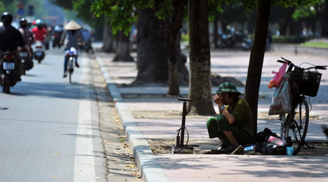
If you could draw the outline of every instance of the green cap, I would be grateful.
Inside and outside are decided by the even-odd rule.
[[[229,82],[223,82],[225,83],[221,83],[219,86],[217,91],[215,92],[218,94],[226,92],[230,93],[234,93],[241,94],[236,88],[236,87],[233,83]]]

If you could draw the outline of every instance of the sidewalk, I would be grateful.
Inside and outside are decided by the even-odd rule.
[[[123,123],[127,138],[134,153],[136,161],[142,172],[143,182],[153,182],[208,181],[274,181],[278,180],[287,181],[321,181],[328,180],[328,157],[300,156],[225,155],[183,154],[176,154],[154,155],[149,146],[146,139],[175,139],[177,130],[181,125],[181,118],[177,117],[170,119],[166,118],[164,114],[162,118],[150,118],[137,117],[135,113],[146,112],[158,112],[169,111],[173,113],[182,112],[182,102],[175,97],[166,97],[167,87],[116,87],[115,83],[131,83],[135,79],[137,72],[135,63],[126,63],[110,62],[115,54],[96,53],[97,59],[111,94],[116,101],[116,107]],[[247,74],[249,53],[243,52],[232,53],[220,52],[211,52],[212,72],[225,76],[232,76],[245,83]],[[328,88],[328,73],[324,72],[318,96],[311,99],[313,114],[319,118],[310,122],[306,141],[317,141],[328,142],[321,130],[321,124],[327,124],[328,114],[326,110],[328,106],[327,94]],[[267,112],[270,104],[273,91],[267,88],[267,84],[272,77],[271,71],[279,69],[280,65],[275,61],[282,55],[274,54],[266,54],[264,64],[260,90],[259,107],[259,112]],[[207,140],[206,117],[186,117],[186,123],[191,139]],[[266,126],[274,132],[279,133],[280,124],[277,120],[258,119],[258,131],[262,131]],[[327,58],[303,57],[301,62],[310,61],[315,64],[328,64]],[[188,87],[180,87],[180,95],[188,95]],[[298,56],[288,54],[288,58],[294,61],[301,58]],[[244,87],[237,87],[240,92],[244,92]],[[215,93],[215,86],[212,91]]]

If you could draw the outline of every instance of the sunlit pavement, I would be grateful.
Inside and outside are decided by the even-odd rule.
[[[133,147],[136,160],[141,170],[144,181],[168,181],[172,182],[179,181],[230,181],[234,180],[243,181],[274,181],[278,180],[295,181],[328,180],[328,157],[298,156],[263,156],[257,155],[253,156],[245,155],[192,155],[188,154],[154,155],[151,151],[145,138],[164,139],[175,139],[176,131],[181,126],[181,119],[170,119],[166,118],[156,119],[136,118],[132,115],[133,111],[141,110],[146,111],[181,111],[183,103],[172,97],[147,97],[137,97],[150,94],[155,95],[166,95],[167,87],[116,87],[114,83],[131,83],[137,74],[135,63],[124,63],[110,62],[114,55],[97,52],[96,56],[108,85],[108,89],[116,100],[116,107],[123,122],[129,143]],[[281,65],[275,61],[282,56],[298,64],[305,62],[310,62],[314,64],[327,65],[328,61],[327,57],[308,55],[296,55],[292,53],[270,52],[265,54],[261,80],[259,104],[258,108],[260,113],[267,113],[274,89],[267,88],[268,81],[273,77],[272,71],[277,71]],[[249,52],[235,51],[224,52],[220,51],[211,51],[211,65],[213,73],[221,75],[234,77],[245,83],[247,74],[249,58]],[[311,98],[312,108],[312,113],[319,118],[315,120],[310,120],[309,129],[307,136],[307,141],[327,141],[321,130],[321,125],[327,123],[328,113],[326,109],[328,105],[327,95],[328,87],[328,71],[319,71],[323,73],[321,85],[317,97]],[[206,117],[187,119],[186,124],[191,138],[208,139],[206,124]],[[274,132],[279,133],[279,120],[258,119],[258,131],[262,131],[266,126]],[[182,95],[188,94],[188,87],[181,87],[180,91]],[[125,98],[121,96],[134,93],[135,97]],[[238,87],[239,91],[244,92],[244,87]],[[214,92],[217,88],[212,88]]]

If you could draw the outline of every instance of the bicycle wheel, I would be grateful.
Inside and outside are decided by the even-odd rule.
[[[281,114],[280,117],[281,122],[280,135],[283,138],[287,139],[287,137],[290,137],[292,144],[294,148],[294,152],[293,155],[297,155],[298,153],[301,149],[304,144],[305,139],[308,127],[309,119],[309,109],[307,101],[303,98],[302,98],[297,105],[295,109],[292,114]]]
[[[292,129],[293,133],[292,140],[294,148],[294,155],[297,155],[299,151],[300,151],[304,144],[305,139],[307,132],[309,120],[309,109],[308,102],[304,99],[306,98],[302,98],[295,109],[294,113],[294,119],[291,125],[290,129]]]

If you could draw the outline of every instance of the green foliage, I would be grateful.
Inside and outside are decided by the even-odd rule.
[[[51,0],[49,1],[65,9],[71,9],[69,10],[73,9],[73,1],[63,0]],[[79,0],[73,0],[75,1],[79,1]],[[80,1],[84,1],[85,0],[81,0]]]
[[[4,12],[5,10],[5,6],[3,2],[0,2],[0,12]]]
[[[280,5],[286,7],[292,7],[303,6],[312,5],[317,3],[321,0],[271,0],[272,5]],[[257,0],[239,0],[243,5],[246,9],[252,9],[257,6]]]
[[[314,6],[305,6],[301,7],[298,7],[295,11],[293,15],[293,19],[296,21],[300,21],[301,19],[311,17],[315,17],[316,15],[316,13],[313,7]]]
[[[53,3],[65,9],[65,16],[68,18],[73,19],[77,19],[81,20],[86,23],[90,26],[94,28],[100,27],[103,26],[104,22],[102,17],[96,17],[90,10],[90,8],[94,2],[94,0],[73,0],[69,1],[65,0],[49,0]]]
[[[296,43],[298,44],[303,43],[309,40],[316,38],[315,36],[280,36],[282,35],[278,36],[274,35],[276,36],[273,36],[273,42],[276,43],[292,43],[292,44]]]
[[[174,9],[173,4],[173,0],[166,0],[162,2],[161,2],[159,6],[160,6],[160,10],[156,12],[155,11],[155,15],[159,18],[157,19],[163,20],[169,18],[171,16]]]
[[[216,13],[221,12],[223,12],[222,8],[222,4],[229,4],[229,1],[231,0],[224,0],[220,1],[216,0],[208,0],[208,10],[209,10],[208,14],[209,18],[209,21],[214,21],[214,17]]]
[[[6,11],[9,12],[14,15],[16,13],[17,9],[18,0],[9,0],[11,1],[6,0],[2,1],[4,0],[1,0],[0,5],[1,14]]]
[[[137,10],[154,6],[155,0],[149,0],[145,1],[139,0],[122,0],[118,1],[114,0],[98,0],[93,3],[91,7],[91,11],[99,17],[99,16],[103,14],[111,18],[111,25],[113,33],[116,34],[118,30],[122,31],[123,30],[125,34],[127,34],[131,31],[131,27],[132,23],[136,21],[137,11]],[[165,14],[164,12],[160,15],[162,18],[166,16],[166,12]],[[168,1],[172,1],[170,0],[165,0]],[[162,2],[165,3],[167,2]]]

